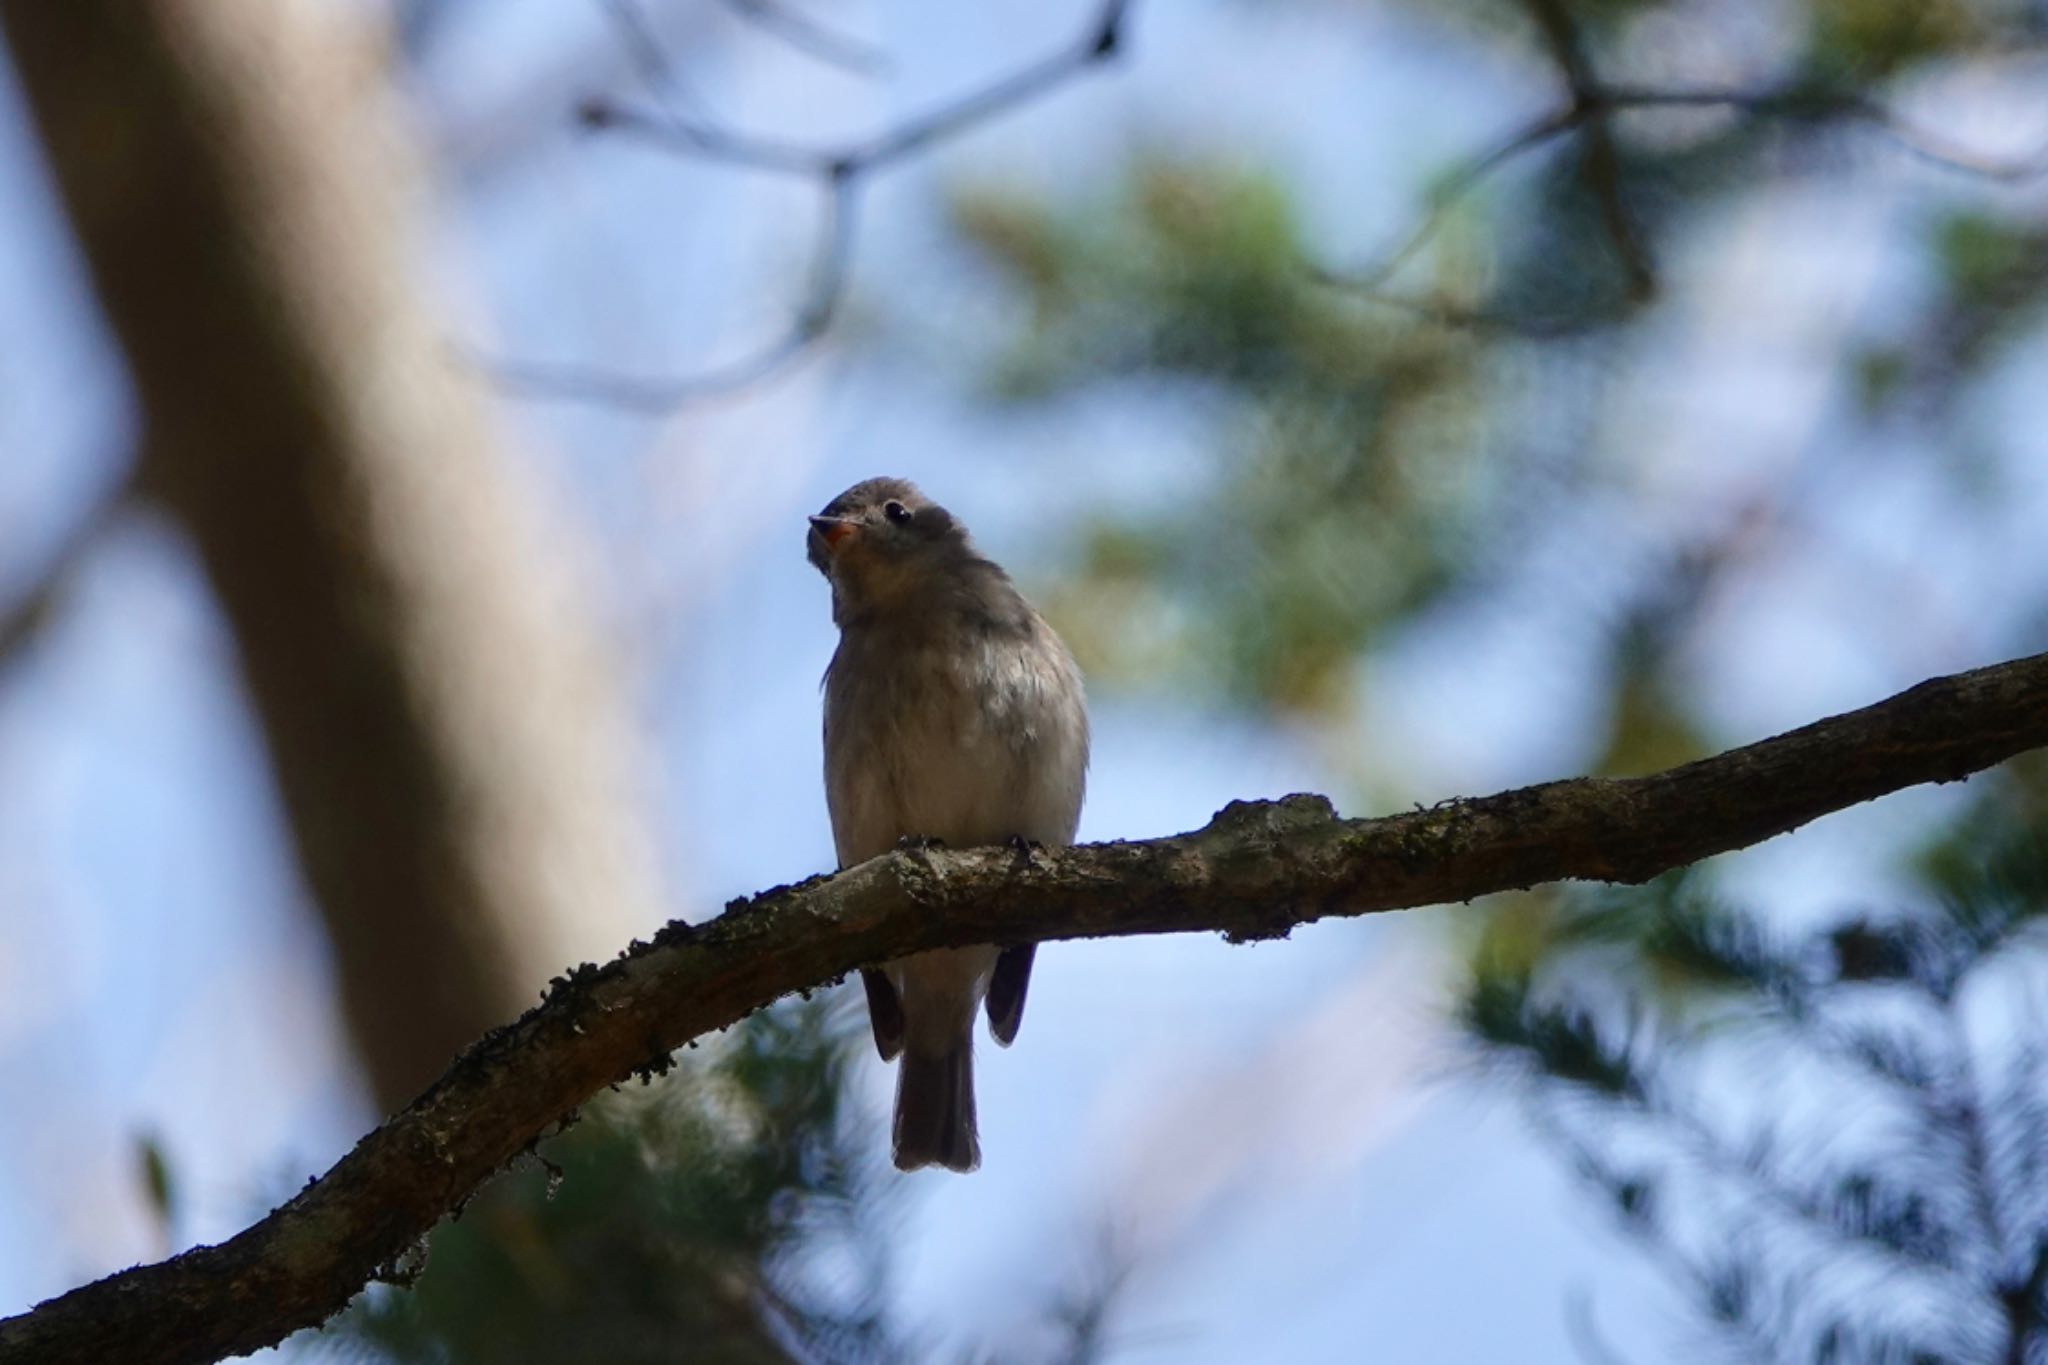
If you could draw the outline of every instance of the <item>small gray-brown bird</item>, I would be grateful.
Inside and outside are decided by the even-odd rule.
[[[995,564],[978,554],[963,525],[905,480],[879,477],[854,485],[809,521],[808,558],[829,579],[840,643],[824,678],[824,761],[826,794],[840,868],[888,852],[907,837],[960,847],[1021,840],[1056,846],[1072,842],[1082,804],[1089,731],[1081,679],[1068,649]],[[901,1057],[893,1127],[893,1160],[904,1171],[931,1164],[966,1172],[980,1164],[971,1063],[974,1015],[985,1001],[992,1036],[1007,1046],[1021,1023],[1034,947],[952,949],[918,954],[862,971],[875,1043],[884,1060]]]

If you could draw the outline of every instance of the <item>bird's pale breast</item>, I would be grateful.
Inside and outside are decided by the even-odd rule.
[[[839,861],[843,867],[887,851],[907,836],[932,838],[953,846],[971,846],[1021,837],[1056,846],[1072,842],[1081,804],[1087,755],[1087,726],[1080,681],[1070,657],[1048,627],[1034,618],[1030,632],[982,633],[967,650],[850,632],[843,640],[826,680],[827,791]]]

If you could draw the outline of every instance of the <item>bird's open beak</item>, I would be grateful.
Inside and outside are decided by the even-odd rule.
[[[856,532],[859,523],[849,518],[819,515],[808,518],[813,530],[822,540],[827,548],[836,553],[844,542]]]

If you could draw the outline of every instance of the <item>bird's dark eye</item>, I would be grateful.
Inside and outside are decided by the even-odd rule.
[[[884,504],[884,516],[891,522],[900,525],[908,524],[914,518],[911,512],[902,502],[892,500]]]

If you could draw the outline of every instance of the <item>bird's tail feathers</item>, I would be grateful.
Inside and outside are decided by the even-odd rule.
[[[980,1162],[973,1083],[972,1032],[964,1030],[951,1052],[930,1055],[908,1048],[900,1058],[893,1131],[894,1165],[905,1172],[934,1164],[960,1173],[975,1170]]]

